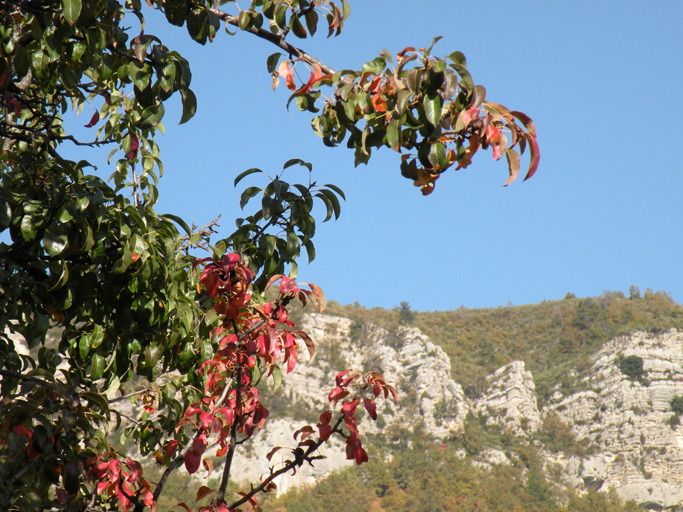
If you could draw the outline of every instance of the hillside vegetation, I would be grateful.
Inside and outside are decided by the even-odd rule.
[[[374,448],[368,464],[339,472],[313,486],[292,491],[266,503],[263,510],[277,512],[305,512],[319,510],[334,512],[471,511],[494,512],[634,512],[643,508],[631,502],[623,504],[615,496],[590,490],[581,495],[559,483],[562,479],[549,466],[544,467],[536,446],[469,415],[463,434],[442,442],[431,439],[417,428],[389,428],[367,440]],[[452,375],[472,398],[479,394],[485,376],[511,361],[522,360],[533,375],[540,401],[545,401],[559,385],[564,394],[575,391],[581,384],[579,376],[590,368],[592,355],[609,339],[636,331],[662,332],[674,328],[683,331],[683,308],[666,293],[648,290],[642,295],[633,287],[628,298],[621,292],[606,292],[595,298],[577,298],[569,294],[564,300],[544,302],[532,305],[436,312],[412,312],[406,303],[392,310],[364,308],[358,304],[344,306],[331,302],[327,314],[351,318],[354,322],[351,337],[362,343],[370,324],[380,325],[393,337],[402,323],[417,327],[445,350],[451,359]],[[554,451],[582,456],[585,447],[577,443],[568,427],[554,416],[548,416],[535,438]],[[492,465],[473,462],[470,457],[495,446],[506,452],[511,465]]]
[[[356,322],[358,333],[362,333],[364,324],[371,323],[379,325],[394,333],[401,322],[401,317],[406,318],[445,350],[451,359],[452,373],[468,394],[477,395],[482,378],[513,360],[523,360],[534,376],[538,394],[542,401],[548,397],[555,386],[559,385],[567,391],[578,381],[572,376],[588,369],[591,363],[590,356],[605,342],[612,338],[639,330],[657,333],[673,328],[683,331],[683,307],[672,300],[668,293],[648,290],[642,295],[633,288],[628,299],[620,292],[606,292],[595,298],[574,298],[570,293],[564,300],[543,302],[539,304],[478,309],[461,308],[453,311],[431,312],[408,312],[404,309],[385,310],[380,308],[366,309],[357,304],[344,306],[332,302],[328,307],[328,314],[350,318]]]
[[[622,504],[616,497],[592,490],[581,496],[574,492],[553,484],[553,475],[543,475],[538,454],[529,446],[513,466],[476,467],[467,459],[456,456],[457,444],[431,442],[419,432],[411,433],[405,430],[402,444],[396,446],[390,459],[375,450],[370,453],[370,462],[360,467],[352,467],[333,475],[313,486],[292,491],[264,505],[264,512],[310,512],[322,510],[329,512],[471,512],[638,512],[643,510],[633,502]]]

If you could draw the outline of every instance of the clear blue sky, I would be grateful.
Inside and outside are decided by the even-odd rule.
[[[668,291],[678,303],[683,301],[683,169],[679,123],[683,116],[683,4],[680,0],[649,2],[586,1],[566,2],[462,2],[450,0],[349,0],[353,11],[340,38],[325,40],[323,30],[313,40],[291,40],[335,69],[359,68],[386,47],[393,54],[408,46],[428,46],[435,35],[443,36],[434,53],[465,52],[474,81],[487,87],[488,99],[529,114],[536,124],[543,159],[535,178],[502,188],[508,172],[504,161],[493,163],[489,153],[481,153],[467,170],[445,173],[432,196],[425,197],[399,174],[399,156],[386,148],[374,154],[368,166],[353,167],[353,153],[346,148],[326,149],[310,128],[311,113],[286,112],[287,90],[272,91],[264,60],[276,48],[246,33],[231,37],[222,32],[214,43],[201,48],[182,32],[148,22],[147,33],[157,34],[190,61],[199,105],[197,116],[186,125],[177,126],[179,101],[167,112],[166,133],[159,141],[165,168],[158,211],[174,213],[200,225],[223,213],[221,233],[228,235],[240,213],[234,175],[253,166],[276,174],[287,159],[297,157],[312,162],[316,181],[340,185],[348,195],[339,221],[318,225],[317,258],[311,266],[300,265],[300,279],[317,283],[333,301],[391,308],[404,300],[420,311],[532,303],[563,298],[568,291],[580,296],[595,296],[606,290],[627,291],[630,285]]]

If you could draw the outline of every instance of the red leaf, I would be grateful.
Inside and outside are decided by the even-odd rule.
[[[286,85],[291,91],[295,91],[296,87],[294,81],[294,75],[290,66],[289,61],[283,61],[278,68],[278,75],[285,78]]]
[[[289,294],[296,294],[299,290],[295,279],[291,279],[283,275],[280,285],[280,293],[284,295]]]
[[[336,374],[336,385],[339,386],[340,386],[344,376],[345,375],[351,371],[349,370],[344,370],[346,371],[341,371]]]
[[[277,446],[275,446],[266,456],[267,460],[270,461],[275,453],[281,449],[281,447]]]
[[[100,481],[97,485],[96,492],[99,496],[109,485],[109,482],[107,481]]]
[[[349,395],[349,392],[339,387],[337,387],[328,395],[328,399],[330,402],[334,402],[336,404],[340,399],[344,398]]]
[[[515,150],[507,148],[505,152],[506,158],[508,162],[509,170],[509,177],[503,186],[507,186],[516,179],[520,169],[520,158],[518,154]]]
[[[193,451],[189,451],[186,455],[184,460],[185,466],[189,474],[194,474],[198,469],[200,464],[201,458],[201,453],[197,454]]]
[[[22,437],[27,435],[27,431],[25,427],[21,425],[16,425],[18,426],[13,427],[12,432]]]
[[[136,158],[139,146],[139,142],[138,137],[134,134],[130,134],[131,140],[130,146],[130,150],[128,156],[129,161],[133,161]]]
[[[385,112],[388,110],[388,106],[386,102],[380,94],[377,93],[372,96],[372,101],[373,107],[376,112]]]
[[[320,424],[323,425],[327,425],[330,423],[332,416],[332,412],[328,410],[321,414],[319,418],[320,420]]]
[[[69,498],[69,494],[65,490],[57,488],[56,491],[56,495],[58,500],[60,504],[65,504],[68,502]]]
[[[318,426],[319,433],[319,437],[321,441],[327,441],[329,438],[332,432],[332,428],[329,424],[324,426]]]
[[[266,286],[266,291],[273,284],[280,279],[284,277],[286,277],[282,274],[276,274],[271,277]]]
[[[523,123],[528,133],[534,137],[536,137],[535,125],[531,119],[525,114],[521,112],[515,111],[511,111],[510,114],[519,120]]]
[[[187,512],[194,512],[183,502],[181,502],[177,504],[176,505],[174,508],[176,507],[180,507],[184,508]]]
[[[314,357],[315,351],[315,346],[308,334],[302,331],[295,331],[291,333],[297,336],[303,340],[308,350],[310,359]]]
[[[395,404],[398,404],[398,394],[395,388],[390,385],[386,385],[385,390],[385,396],[386,398],[386,393],[388,390],[392,394],[394,401]]]
[[[298,356],[298,347],[295,342],[286,352],[288,357],[287,373],[289,373],[295,368]]]
[[[500,132],[497,127],[493,125],[489,125],[486,130],[486,143],[494,145],[500,143]]]
[[[303,439],[314,432],[314,428],[309,425],[307,425],[298,430],[293,434],[293,438],[296,440],[299,435],[302,434],[302,439]]]
[[[307,83],[300,88],[300,89],[295,92],[295,94],[300,94],[309,92],[310,88],[312,87],[314,83],[321,79],[323,76],[322,70],[318,64],[312,63],[313,71]]]
[[[377,420],[376,405],[374,401],[368,398],[364,398],[364,406],[370,416],[373,420]]]
[[[195,501],[200,501],[200,500],[214,492],[213,490],[206,486],[201,486],[198,490],[197,492]]]
[[[99,112],[97,111],[95,111],[89,123],[85,125],[84,126],[84,127],[89,128],[95,126],[99,120]]]
[[[529,143],[529,147],[531,155],[530,164],[529,168],[523,182],[530,178],[534,175],[538,167],[540,159],[540,154],[538,145],[536,139],[536,137],[529,134],[523,134]]]

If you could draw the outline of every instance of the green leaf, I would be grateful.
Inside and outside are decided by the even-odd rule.
[[[428,121],[435,127],[437,127],[441,118],[442,108],[442,98],[437,94],[429,95],[424,99],[423,104],[425,111],[425,115]]]
[[[319,16],[315,10],[312,10],[305,15],[305,19],[306,25],[311,36],[315,34],[317,30],[317,25],[319,20]]]
[[[337,197],[331,190],[321,189],[320,191],[331,203],[334,211],[335,221],[339,218],[341,210],[341,206]]]
[[[262,191],[262,189],[254,186],[255,187],[250,187],[244,190],[241,195],[240,200],[240,206],[242,210],[250,199],[255,196]]]
[[[279,60],[282,56],[281,52],[277,52],[270,55],[267,60],[267,66],[268,72],[272,74],[277,68],[278,66]]]
[[[143,112],[141,117],[140,128],[143,129],[149,129],[156,128],[159,124],[164,115],[165,111],[163,104],[158,105],[146,108]]]
[[[262,205],[261,212],[265,220],[270,219],[275,213],[275,208],[278,204],[278,202],[265,194],[262,200]]]
[[[72,26],[77,20],[79,16],[82,9],[82,5],[81,0],[62,0],[63,15],[66,21]]]
[[[203,8],[196,8],[192,10],[187,18],[187,29],[189,34],[194,40],[203,45],[205,45],[210,32],[209,17],[208,12]]]
[[[299,253],[300,243],[298,237],[294,231],[289,231],[287,234],[287,240],[286,251],[292,260]]]
[[[107,416],[109,416],[110,412],[107,399],[102,395],[92,392],[87,391],[79,393],[79,397],[87,400],[91,403],[97,405],[102,412]]]
[[[486,90],[483,86],[479,85],[475,85],[473,89],[473,94],[471,106],[477,108],[485,101],[486,95]]]
[[[296,158],[288,160],[285,164],[284,163],[283,170],[297,164],[305,167],[310,171],[308,172],[312,172],[312,164],[297,158]]]
[[[45,73],[48,64],[50,60],[48,55],[39,50],[32,54],[31,59],[31,66],[35,72],[38,77],[42,77]]]
[[[183,124],[191,119],[195,115],[197,108],[197,101],[196,97],[194,93],[191,89],[181,89],[180,92],[181,94],[183,110],[181,119],[179,124]]]
[[[189,226],[181,217],[171,214],[160,214],[159,217],[169,219],[177,224],[189,235],[191,232],[191,230]]]
[[[334,213],[334,208],[331,201],[330,200],[326,195],[322,194],[322,191],[315,194],[315,195],[323,201],[326,206],[327,210],[327,214],[323,222],[326,222],[331,219],[331,218]]]
[[[379,56],[372,61],[365,63],[362,68],[362,73],[369,72],[377,74],[382,72],[386,66],[386,62],[383,57]]]
[[[90,346],[94,349],[98,348],[104,339],[104,333],[105,335],[104,328],[100,325],[96,323],[93,327],[93,332],[90,337]]]
[[[442,172],[449,166],[449,162],[446,156],[444,144],[438,142],[430,145],[429,150],[428,158],[435,170]]]
[[[272,372],[273,380],[274,382],[273,387],[273,391],[277,391],[279,388],[281,384],[282,378],[282,373],[280,368],[278,365],[274,365]]]
[[[69,241],[66,233],[64,227],[53,223],[46,230],[43,242],[45,249],[50,256],[55,257],[59,255],[66,250]]]
[[[86,334],[85,334],[80,337],[79,342],[79,354],[82,359],[86,358],[90,349],[90,345],[89,340],[90,336]]]
[[[186,0],[164,0],[164,13],[167,19],[172,25],[179,26],[183,26],[187,17],[188,9]]]
[[[342,15],[342,19],[345,20],[350,16],[351,9],[349,4],[345,1],[347,0],[342,0],[342,8],[343,6]]]
[[[295,36],[299,38],[303,39],[307,37],[307,33],[300,20],[298,16],[295,14],[291,16],[289,23],[291,29]]]
[[[253,12],[246,10],[244,10],[239,13],[238,18],[238,25],[239,29],[244,31],[249,28],[251,19]]]
[[[105,366],[106,360],[100,354],[95,354],[92,359],[91,368],[91,376],[90,374],[91,379],[96,380],[100,379],[102,377]]]
[[[315,258],[316,256],[315,248],[313,243],[311,240],[307,240],[303,245],[304,245],[307,251],[309,265]]]
[[[342,199],[346,200],[345,195],[341,188],[335,185],[331,184],[327,184],[323,186],[326,187],[332,190],[338,194]]]
[[[462,52],[458,51],[455,51],[449,55],[449,59],[456,63],[460,66],[464,68],[466,68],[466,64],[467,65],[465,56]]]
[[[244,171],[237,176],[234,181],[234,186],[238,186],[236,185],[244,178],[252,174],[257,173],[262,173],[264,172],[260,169],[256,168],[251,168],[245,171]]]
[[[277,238],[273,235],[264,235],[260,237],[260,238],[258,243],[262,254],[265,258],[269,258],[273,253],[275,249],[276,245]]]
[[[8,228],[11,223],[12,215],[12,211],[10,206],[0,195],[0,231],[3,231]]]
[[[513,149],[508,148],[505,151],[506,158],[508,163],[509,171],[509,178],[503,186],[507,186],[513,181],[515,180],[519,173],[520,169],[520,157],[518,153]]]
[[[34,217],[33,215],[24,215],[21,222],[20,229],[23,239],[27,242],[34,240],[37,234],[37,228]]]
[[[409,89],[403,89],[398,92],[395,109],[401,117],[409,106],[412,94]]]
[[[396,151],[400,151],[400,145],[399,141],[400,137],[400,125],[396,119],[392,119],[387,126],[386,131],[386,135],[385,140],[387,145],[392,149]]]

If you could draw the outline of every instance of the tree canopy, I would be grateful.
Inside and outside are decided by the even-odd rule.
[[[164,164],[155,136],[164,130],[165,102],[178,92],[182,101],[181,124],[190,121],[197,108],[189,62],[153,34],[144,17],[148,9],[161,10],[169,24],[186,27],[189,36],[203,46],[221,33],[248,32],[279,50],[266,60],[275,88],[281,83],[292,92],[288,104],[313,113],[312,128],[328,147],[345,143],[354,152],[356,165],[368,162],[373,150],[386,146],[400,154],[400,172],[428,195],[447,168],[467,168],[478,149],[491,149],[494,159],[507,159],[510,183],[520,172],[520,155],[529,149],[528,179],[537,171],[539,155],[534,124],[527,115],[485,100],[485,88],[474,84],[462,52],[436,58],[433,46],[403,49],[393,56],[386,50],[358,70],[335,70],[290,42],[326,29],[329,38],[340,34],[351,10],[346,0],[253,0],[249,5],[180,0],[119,2],[115,0],[0,0],[0,233],[0,362],[0,508],[7,510],[154,510],[169,475],[183,466],[189,474],[213,464],[204,452],[213,444],[224,461],[218,488],[199,488],[197,498],[216,493],[204,510],[233,511],[275,487],[274,477],[315,459],[318,447],[335,434],[345,440],[347,457],[360,464],[367,460],[354,415],[360,403],[374,419],[376,398],[396,398],[394,389],[376,372],[361,374],[342,368],[329,395],[330,409],[321,412],[318,424],[295,432],[297,443],[283,467],[274,468],[246,494],[227,496],[231,464],[237,448],[267,421],[268,409],[259,399],[259,385],[279,386],[282,375],[295,369],[300,341],[313,356],[314,342],[288,318],[287,306],[294,300],[323,309],[326,301],[318,285],[295,282],[302,247],[311,261],[315,257],[316,201],[324,207],[324,221],[339,217],[344,193],[333,184],[317,185],[309,162],[289,159],[277,175],[250,168],[234,178],[235,186],[262,173],[268,185],[246,187],[239,205],[254,212],[236,220],[236,231],[221,241],[210,241],[213,224],[192,229],[184,219],[154,211]],[[63,145],[110,147],[111,176],[98,176],[86,160],[75,162],[62,157]],[[97,131],[92,140],[81,140],[68,130],[70,111],[89,113],[86,126]],[[146,480],[140,461],[152,458],[164,468],[158,483]],[[140,457],[118,451],[111,441],[122,434],[136,443]],[[288,168],[306,167],[312,178],[303,184],[286,181]],[[131,398],[140,405],[129,415],[114,405]],[[199,259],[192,254],[204,248],[210,256]]]

